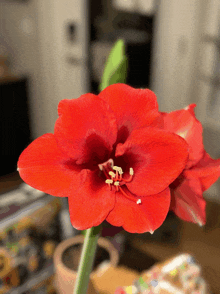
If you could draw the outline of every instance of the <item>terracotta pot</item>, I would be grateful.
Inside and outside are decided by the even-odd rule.
[[[56,289],[59,294],[73,294],[74,286],[76,279],[77,274],[77,270],[80,258],[82,247],[84,240],[84,236],[80,235],[82,236],[77,236],[62,242],[56,247],[54,254],[55,278],[55,285]],[[98,240],[98,249],[96,255],[95,263],[97,266],[97,261],[100,249],[104,250],[108,254],[110,258],[108,266],[116,267],[119,260],[119,256],[118,252],[115,248],[110,241],[104,238],[100,237]],[[93,271],[90,275],[90,279],[87,294],[98,294],[94,287],[92,282],[92,278],[102,270],[100,268],[94,267]]]

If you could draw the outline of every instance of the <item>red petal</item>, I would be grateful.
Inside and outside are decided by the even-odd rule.
[[[169,210],[170,204],[170,189],[168,188],[158,194],[141,197],[142,204],[137,204],[123,196],[124,195],[119,192],[116,193],[116,203],[114,209],[111,211],[106,219],[109,223],[115,226],[122,226],[127,231],[131,233],[137,233],[152,232],[161,226],[165,219]]]
[[[204,225],[206,221],[206,211],[205,213],[206,202],[203,198],[202,193],[201,184],[198,179],[188,179],[186,178],[177,188],[173,190],[171,188],[171,205],[170,209],[174,211],[177,216],[185,221],[196,223],[200,225]]]
[[[220,159],[214,160],[216,159],[212,159],[206,151],[204,151],[203,157],[193,168],[184,171],[184,175],[188,178],[197,178],[199,179],[202,186],[202,190],[203,192],[207,190],[210,186],[216,182],[220,176]]]
[[[73,194],[68,198],[69,202],[70,219],[73,226],[74,227],[79,230],[84,230],[92,227],[97,226],[103,222],[110,211],[114,208],[115,202],[115,193],[109,190],[110,189],[103,179],[98,176],[97,172],[93,172],[89,170],[82,170],[80,178],[80,188]]]
[[[99,95],[103,100],[107,101],[116,116],[119,130],[122,126],[126,127],[129,133],[134,129],[140,128],[145,125],[151,125],[155,119],[159,116],[158,109],[157,98],[155,94],[151,90],[147,89],[136,89],[124,84],[117,84],[111,85],[104,89]]]
[[[77,163],[79,164],[88,162],[94,155],[94,151],[101,162],[106,159],[107,154],[111,151],[112,147],[116,140],[117,134],[117,128],[115,116],[107,104],[97,96],[92,94],[85,94],[77,99],[63,100],[59,103],[58,110],[59,117],[56,122],[55,127],[55,136],[60,147],[67,154],[73,159],[77,159]]]
[[[124,160],[129,162],[134,171],[134,176],[132,181],[127,184],[128,189],[135,195],[153,195],[159,193],[166,188],[177,178],[184,168],[188,158],[188,144],[178,135],[159,129],[148,127],[150,128],[143,128],[139,130],[134,130],[128,139],[124,144],[118,144],[116,150],[116,156],[122,156],[127,158]]]
[[[177,134],[186,140],[189,145],[189,159],[186,168],[189,168],[197,163],[202,157],[204,148],[203,143],[203,139],[202,135],[203,129],[201,123],[196,119],[194,111],[195,104],[191,104],[185,109],[175,111],[168,113],[162,113],[163,118],[164,122],[164,129]]]
[[[46,193],[50,194],[54,196],[61,196],[66,197],[74,193],[78,186],[77,176],[78,176],[80,170],[76,165],[72,164],[68,165],[68,158],[65,154],[61,152],[56,143],[55,138],[53,134],[45,134],[32,142],[22,153],[19,158],[18,163],[19,174],[24,181],[31,186]]]

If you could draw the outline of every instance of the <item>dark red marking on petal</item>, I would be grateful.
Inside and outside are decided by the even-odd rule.
[[[184,168],[188,158],[188,145],[184,139],[177,135],[163,130],[149,127],[133,131],[126,142],[123,144],[118,144],[116,150],[116,157],[121,157],[121,161],[131,164],[135,172],[133,180],[127,184],[128,189],[135,195],[151,195],[159,193],[167,187],[177,178]]]
[[[85,94],[77,99],[63,100],[59,103],[58,110],[59,117],[56,122],[54,132],[58,145],[70,158],[78,160],[78,164],[86,163],[91,160],[96,145],[97,149],[96,154],[101,161],[106,154],[111,151],[117,137],[117,125],[115,116],[108,104],[97,96],[92,94]]]
[[[152,91],[148,89],[136,89],[130,86],[123,84],[118,83],[118,84],[111,85],[105,88],[99,95],[102,99],[108,103],[113,111],[116,117],[119,131],[118,136],[117,143],[124,143],[131,131],[138,128],[145,126],[150,126],[159,115],[156,95]]]

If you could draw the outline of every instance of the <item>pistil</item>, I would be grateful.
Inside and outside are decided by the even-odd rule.
[[[115,166],[114,167],[114,163],[112,159],[109,160],[103,164],[100,164],[99,167],[100,170],[103,171],[107,179],[106,178],[105,183],[109,185],[110,189],[114,186],[116,190],[116,192],[121,191],[122,194],[128,199],[132,201],[137,203],[138,204],[142,204],[141,199],[138,199],[131,195],[129,195],[123,190],[121,186],[132,181],[134,175],[134,171],[133,168],[130,168],[129,171],[129,177],[127,178],[123,178],[123,171],[121,167]]]

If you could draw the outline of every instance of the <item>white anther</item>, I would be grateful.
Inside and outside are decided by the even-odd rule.
[[[19,171],[19,168],[17,168],[17,171]]]
[[[113,180],[111,179],[107,179],[106,178],[105,183],[110,184],[114,183],[113,182]]]
[[[114,172],[110,171],[109,174],[109,175],[113,177],[113,178],[117,176],[116,175]]]
[[[153,234],[155,232],[151,230],[150,233]]]
[[[122,168],[117,166],[115,166],[112,168],[120,173],[121,171],[122,173]]]
[[[119,186],[120,182],[119,184],[119,181],[118,181],[114,182],[115,187],[116,186]]]
[[[130,168],[129,173],[132,177],[134,175],[134,171],[133,168]]]
[[[139,204],[141,203],[141,199],[138,199],[136,203]]]

